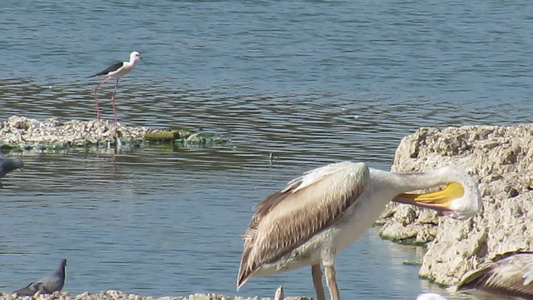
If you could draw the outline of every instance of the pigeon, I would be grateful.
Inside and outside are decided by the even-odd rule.
[[[36,292],[40,292],[40,294],[51,294],[57,291],[61,291],[64,285],[65,279],[65,268],[67,260],[66,259],[62,259],[60,264],[54,273],[39,280],[40,281],[30,283],[29,285],[14,292],[19,296],[33,296]]]
[[[22,170],[23,164],[21,160],[19,160],[6,158],[3,154],[1,150],[0,153],[0,179],[4,177],[6,174],[19,168],[21,168]],[[2,185],[0,181],[0,188],[2,188]]]

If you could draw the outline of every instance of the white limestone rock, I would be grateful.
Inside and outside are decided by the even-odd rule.
[[[508,127],[500,126],[466,126],[458,128],[422,128],[402,140],[395,154],[395,162],[392,170],[400,172],[421,171],[452,164],[464,168],[478,180],[484,208],[480,214],[467,221],[459,221],[437,216],[436,213],[405,205],[390,204],[382,216],[386,222],[381,230],[382,234],[391,239],[406,237],[414,238],[418,242],[434,239],[429,245],[419,275],[446,285],[455,284],[468,271],[499,254],[510,251],[523,250],[533,250],[533,124],[522,124]]]

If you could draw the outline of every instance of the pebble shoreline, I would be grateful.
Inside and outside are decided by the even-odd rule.
[[[206,294],[194,294],[186,296],[170,297],[170,296],[158,298],[150,297],[146,297],[134,294],[128,294],[121,291],[109,290],[110,291],[101,292],[97,294],[91,294],[87,292],[72,297],[69,292],[55,292],[52,294],[46,295],[37,293],[32,297],[27,296],[25,297],[20,297],[15,294],[4,294],[0,296],[0,300],[11,300],[22,299],[26,300],[30,299],[41,300],[271,300],[274,298],[248,297],[247,298],[241,297],[232,297],[219,294],[214,294],[210,293]],[[285,297],[284,300],[312,300],[312,297]]]

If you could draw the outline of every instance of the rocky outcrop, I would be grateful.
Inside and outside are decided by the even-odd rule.
[[[511,251],[524,250],[533,250],[533,123],[508,127],[492,126],[467,126],[459,128],[422,128],[402,140],[396,152],[393,170],[399,172],[428,170],[436,167],[453,164],[462,167],[478,180],[484,207],[481,213],[467,221],[458,221],[443,217],[439,218],[434,212],[407,205],[390,204],[382,215],[385,223],[381,230],[382,236],[395,240],[410,239],[422,243],[430,242],[420,270],[419,275],[446,285],[455,284],[468,271],[499,254]]]
[[[41,300],[117,300],[191,300],[271,300],[271,298],[249,297],[250,298],[237,297],[233,297],[210,293],[208,294],[193,294],[188,296],[164,297],[158,298],[141,296],[134,294],[128,294],[121,291],[110,290],[108,291],[102,292],[95,294],[84,293],[76,296],[72,296],[67,292],[56,292],[50,295],[43,295],[37,294],[32,297],[19,297],[14,294],[8,294],[0,295],[0,300],[32,299]],[[306,297],[286,297],[285,300],[312,300],[312,298]]]

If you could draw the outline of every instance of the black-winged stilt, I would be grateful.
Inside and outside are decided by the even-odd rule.
[[[109,67],[102,71],[89,77],[102,76],[106,76],[107,78],[97,86],[94,89],[94,93],[96,105],[97,116],[97,120],[100,121],[100,113],[99,104],[97,96],[97,89],[112,78],[116,78],[116,82],[114,90],[112,96],[112,105],[114,114],[115,122],[115,126],[117,123],[117,115],[115,105],[115,95],[118,85],[120,77],[132,71],[135,65],[141,58],[140,54],[135,51],[130,54],[130,58],[129,62],[119,62]]]

